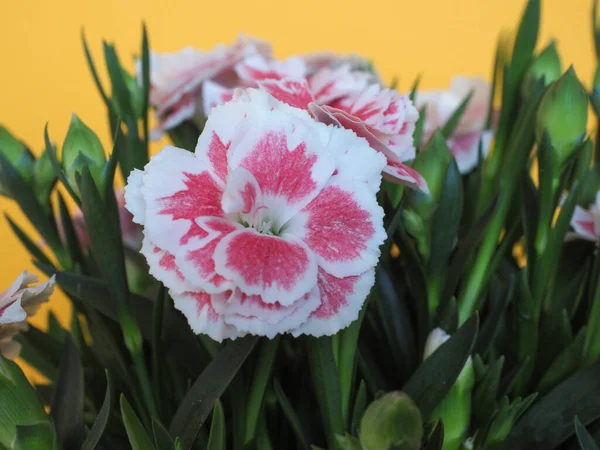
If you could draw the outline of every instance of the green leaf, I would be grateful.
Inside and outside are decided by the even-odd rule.
[[[586,429],[579,418],[575,415],[574,422],[575,429],[577,436],[578,440],[581,448],[581,450],[600,450],[593,438]]]
[[[535,246],[538,257],[542,256],[547,244],[548,234],[551,224],[555,207],[554,201],[555,195],[553,183],[556,162],[554,160],[554,152],[547,130],[543,135],[541,143],[538,147],[538,160],[539,198],[539,218]]]
[[[519,287],[519,294],[514,299],[515,307],[514,307],[516,334],[515,335],[516,341],[515,345],[517,362],[526,358],[534,361],[537,353],[539,336],[538,322],[539,322],[534,300],[528,287],[526,267],[521,272]],[[532,373],[533,367],[529,367],[529,371],[528,376],[523,376],[518,386],[516,386],[516,392],[520,394],[525,391],[530,379]]]
[[[264,339],[258,351],[258,358],[253,373],[253,378],[248,395],[246,415],[245,436],[245,443],[249,443],[255,437],[256,429],[261,412],[268,381],[270,378],[279,342],[278,336],[273,339]]]
[[[226,438],[225,417],[223,408],[221,402],[217,399],[214,406],[211,426],[208,443],[207,450],[226,450]]]
[[[126,117],[135,117],[130,100],[130,94],[123,77],[122,68],[114,46],[104,42],[103,45],[105,59],[112,87],[112,94],[113,100],[117,103],[119,112]]]
[[[355,398],[354,405],[352,411],[352,416],[350,428],[351,432],[357,431],[360,424],[360,421],[367,407],[367,391],[365,381],[361,380],[359,387],[356,393]]]
[[[301,422],[298,416],[277,379],[274,379],[274,390],[283,413],[292,428],[297,440],[297,444],[301,447],[302,450],[309,450],[310,448],[306,435]]]
[[[88,47],[83,28],[82,27],[81,34],[81,38],[88,67],[94,80],[96,86],[103,100],[109,109],[112,106],[105,92],[99,77],[92,57]]]
[[[84,381],[83,368],[79,357],[70,337],[68,335],[64,344],[63,355],[61,359],[60,368],[57,384],[54,393],[51,408],[51,413],[59,440],[64,449],[79,449],[83,443],[85,426],[83,419],[84,403]]]
[[[48,265],[53,265],[48,258],[43,252],[25,232],[5,213],[4,215],[12,230],[22,244],[32,256],[41,262]]]
[[[464,99],[448,120],[444,125],[441,130],[443,136],[447,139],[451,138],[459,123],[475,91],[470,91],[468,95]]]
[[[124,394],[121,394],[120,401],[120,408],[123,421],[132,450],[154,450],[154,446],[151,439],[144,428],[142,423],[133,410],[126,398]]]
[[[142,67],[142,103],[144,136],[144,140],[146,148],[146,161],[148,158],[148,143],[149,139],[148,126],[149,97],[150,87],[150,54],[147,29],[145,23],[143,23],[142,36],[141,69]]]
[[[542,394],[546,393],[563,380],[578,369],[583,354],[586,332],[586,328],[583,327],[575,339],[567,345],[567,346],[554,360],[540,381],[536,390]]]
[[[571,436],[574,432],[572,419],[575,415],[579,416],[585,425],[600,417],[600,364],[595,364],[574,374],[564,381],[538,402],[534,404],[515,426],[506,440],[494,450],[516,450],[547,449],[555,448]]]
[[[478,316],[474,316],[463,324],[450,339],[443,344],[419,366],[408,382],[404,385],[403,389],[414,401],[419,408],[425,422],[429,415],[440,402],[452,387],[472,351],[477,334],[479,321]]]
[[[343,434],[345,429],[343,416],[341,408],[341,396],[336,364],[334,358],[331,337],[327,336],[319,338],[309,338],[308,353],[310,371],[325,433],[329,448],[333,450],[337,448],[337,443],[336,434]]]
[[[418,87],[419,87],[422,76],[423,75],[419,74],[413,83],[409,96],[409,97],[412,103],[413,101],[414,103],[416,95],[418,91]]]
[[[529,0],[523,14],[519,28],[515,39],[510,67],[511,82],[514,83],[515,89],[517,88],[526,71],[534,53],[537,41],[540,21],[540,0]]]
[[[113,390],[111,377],[108,371],[106,371],[106,375],[107,385],[105,397],[101,408],[92,427],[83,444],[80,450],[94,450],[99,443],[108,423],[109,418],[112,406],[112,390]]]
[[[247,336],[229,343],[211,362],[193,384],[180,405],[170,425],[170,434],[180,438],[185,449],[190,449],[202,425],[208,416],[216,401],[223,393],[254,347],[258,340],[256,336]]]
[[[436,425],[423,450],[442,450],[444,442],[444,426],[442,421],[440,420]]]
[[[440,305],[437,311],[434,323],[435,323],[435,327],[440,328],[447,332],[449,335],[455,332],[458,326],[458,307],[457,302],[455,297],[451,297],[445,304]]]
[[[536,240],[536,234],[538,230],[538,219],[540,216],[540,203],[539,194],[530,175],[526,175],[523,183],[521,189],[523,201],[521,203],[521,213],[523,228],[523,233],[529,273],[534,273],[537,254],[535,246]]]
[[[35,449],[54,450],[58,450],[59,448],[53,428],[51,424],[47,422],[36,423],[38,424],[26,425],[17,425],[15,441],[13,443],[12,450],[30,450]],[[70,448],[63,444],[62,449]]]
[[[339,357],[337,362],[338,372],[340,383],[340,389],[342,412],[345,425],[350,419],[350,407],[356,374],[357,360],[358,339],[368,300],[368,298],[360,312],[358,318],[347,327],[338,333],[339,343]]]
[[[190,121],[184,121],[184,122],[168,131],[168,135],[175,146],[185,149],[189,151],[194,151],[196,145],[200,134],[200,131],[194,123]]]
[[[421,148],[421,142],[423,135],[423,133],[427,112],[426,106],[423,106],[419,111],[419,117],[415,125],[415,130],[413,136],[413,144],[415,148]]]
[[[82,244],[78,239],[74,224],[68,211],[66,203],[62,195],[58,193],[59,204],[60,222],[64,232],[66,248],[69,252],[72,263],[78,263],[83,264],[84,260],[81,248]]]
[[[501,356],[493,365],[489,366],[483,378],[478,384],[473,394],[474,424],[474,428],[480,428],[485,425],[496,409],[502,371],[504,364],[504,356]]]
[[[168,449],[174,449],[174,441],[164,426],[154,417],[152,420],[152,427],[155,445],[157,450]]]
[[[74,200],[77,205],[80,206],[80,202],[79,195],[75,191],[68,180],[64,171],[62,170],[61,163],[58,161],[55,148],[50,141],[48,130],[48,124],[46,123],[44,132],[45,148],[45,153],[47,154],[56,175],[73,200]]]

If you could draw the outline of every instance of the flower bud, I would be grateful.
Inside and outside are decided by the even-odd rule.
[[[78,192],[77,174],[81,175],[83,168],[87,165],[94,179],[99,186],[101,183],[101,173],[106,162],[106,158],[101,144],[95,133],[89,128],[74,114],[62,148],[62,163],[67,177],[73,189]]]
[[[538,55],[534,59],[526,73],[521,86],[521,93],[523,98],[527,99],[531,93],[535,85],[538,80],[543,80],[545,87],[556,80],[562,75],[562,66],[560,57],[557,51],[555,42],[553,41]]]
[[[15,138],[6,128],[0,126],[0,153],[16,170],[25,181],[29,182],[31,179],[33,168],[34,157],[24,143]],[[0,185],[0,193],[8,194],[7,193]]]
[[[457,379],[448,393],[441,402],[430,415],[429,422],[434,423],[441,419],[444,424],[444,450],[457,450],[461,448],[466,438],[469,429],[471,412],[472,407],[471,403],[472,391],[475,381],[472,359],[469,357]],[[426,341],[424,353],[424,360],[428,357],[451,337],[442,328],[435,328],[429,335]]]
[[[33,190],[41,204],[46,204],[48,201],[50,193],[56,181],[56,174],[47,152],[44,152],[35,162],[33,166]]]
[[[370,404],[364,414],[360,424],[360,440],[364,450],[386,450],[390,449],[401,450],[416,450],[420,448],[423,435],[423,426],[419,409],[407,395],[398,391],[394,391],[385,394]]]
[[[4,358],[0,354],[0,399],[0,416],[2,419],[2,426],[0,426],[0,448],[11,448],[17,433],[17,426],[22,425],[29,425],[48,422],[49,420],[40,402],[36,393],[17,364]]]
[[[577,77],[574,70],[571,66],[568,71],[558,80],[550,86],[542,98],[537,115],[536,132],[536,139],[539,145],[542,141],[543,135],[547,130],[555,155],[555,166],[558,170],[561,165],[572,153],[577,145],[581,143],[585,135],[587,124],[588,97],[585,89]]]

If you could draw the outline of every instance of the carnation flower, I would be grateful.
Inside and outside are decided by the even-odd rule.
[[[133,214],[135,222],[144,225],[144,243],[141,251],[147,259],[151,273],[168,287],[176,307],[184,313],[195,333],[205,333],[216,340],[238,337],[248,333],[272,337],[279,333],[332,335],[355,320],[374,282],[374,271],[385,236],[382,210],[375,200],[386,159],[351,131],[318,123],[305,111],[285,105],[263,91],[249,89],[231,101],[212,110],[194,153],[167,146],[144,167],[131,173],[125,192],[126,206]]]
[[[600,239],[600,191],[596,195],[595,203],[592,203],[587,210],[579,206],[576,206],[570,223],[574,231],[568,234],[567,238],[570,240],[581,239],[596,242]]]
[[[262,41],[240,37],[235,43],[227,47],[220,45],[208,52],[201,51],[188,47],[174,53],[162,53],[150,52],[150,90],[149,97],[150,103],[156,110],[158,125],[152,132],[152,139],[159,139],[163,133],[175,127],[184,121],[202,113],[200,108],[202,104],[201,97],[203,83],[209,80],[217,80],[226,84],[228,79],[234,76],[233,67],[247,56],[258,54],[270,54],[270,46]],[[141,75],[140,66],[138,61],[137,73],[139,79]]]
[[[259,83],[260,87],[278,99],[295,107],[308,110],[316,120],[327,124],[352,130],[359,136],[365,138],[372,148],[385,155],[387,163],[383,174],[390,180],[408,185],[428,193],[427,183],[424,178],[404,162],[414,158],[413,134],[418,117],[418,113],[407,96],[400,95],[397,91],[383,88],[377,84],[371,84],[356,95],[349,95],[339,98],[328,105],[320,104],[311,91],[307,81],[301,80],[285,79],[281,80],[266,80]],[[340,89],[345,83],[340,83],[335,89]]]
[[[15,281],[4,292],[0,293],[0,353],[5,357],[9,359],[15,359],[20,353],[21,345],[17,342],[13,341],[13,338],[22,331],[26,331],[28,326],[26,320],[37,312],[41,303],[46,302],[53,291],[55,282],[53,277],[46,281],[34,286],[28,286],[38,281],[38,277],[24,270]]]
[[[426,118],[423,131],[423,142],[427,142],[436,130],[443,127],[471,91],[473,94],[453,135],[447,142],[450,150],[454,156],[461,173],[468,173],[478,164],[480,144],[485,157],[489,152],[493,135],[492,130],[486,130],[486,123],[491,95],[491,86],[485,80],[478,78],[454,77],[449,90],[418,91],[415,100],[415,105],[420,110],[424,105],[426,109]]]

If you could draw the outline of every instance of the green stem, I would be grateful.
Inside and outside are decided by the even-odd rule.
[[[163,310],[165,301],[165,287],[161,284],[158,295],[155,300],[153,311],[153,326],[152,359],[153,389],[155,399],[157,404],[161,411],[162,399],[162,385],[161,356],[161,347]]]
[[[434,275],[428,279],[427,286],[427,292],[429,312],[429,316],[430,322],[432,317],[435,317],[436,312],[439,305],[440,299],[440,281],[438,276]],[[429,325],[431,326],[431,322]]]
[[[600,355],[600,280],[596,286],[593,299],[592,307],[588,323],[589,325],[586,334],[583,355],[583,364],[586,366],[591,364],[597,360]]]

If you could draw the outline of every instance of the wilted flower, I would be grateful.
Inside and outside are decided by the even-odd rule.
[[[194,153],[168,146],[142,170],[131,172],[125,192],[126,206],[134,215],[134,221],[144,226],[144,244],[141,251],[146,257],[152,274],[169,288],[176,307],[185,314],[195,332],[207,334],[217,341],[250,333],[272,337],[279,333],[330,335],[350,324],[356,317],[374,281],[374,270],[385,235],[382,222],[383,213],[376,200],[385,159],[351,132],[317,123],[304,111],[287,106],[261,91],[249,89],[229,102],[212,110]]]
[[[472,96],[455,131],[447,143],[450,150],[456,160],[461,173],[468,173],[477,165],[480,145],[484,157],[488,154],[493,134],[490,130],[486,130],[486,123],[491,94],[491,87],[485,80],[478,78],[454,77],[451,82],[449,90],[418,91],[415,98],[415,104],[418,110],[424,107],[426,108],[426,118],[423,131],[423,142],[428,141],[436,130],[442,128],[469,94],[473,92]]]
[[[155,107],[158,124],[151,134],[154,139],[160,138],[164,132],[175,127],[184,121],[202,113],[201,106],[202,84],[208,80],[218,81],[228,87],[232,87],[227,81],[236,75],[232,68],[247,56],[258,54],[270,54],[270,46],[262,41],[240,37],[235,43],[227,47],[220,45],[208,52],[201,51],[188,47],[174,53],[162,53],[150,52],[150,104]],[[138,60],[137,74],[139,83],[141,76],[140,65]]]
[[[591,204],[588,210],[576,205],[570,224],[574,231],[573,233],[568,233],[567,237],[569,240],[580,239],[596,242],[600,240],[600,191],[596,195],[595,203]]]
[[[38,277],[24,270],[15,281],[4,292],[0,293],[0,352],[5,357],[9,359],[14,359],[19,355],[21,347],[19,343],[13,341],[14,336],[27,329],[27,318],[35,314],[39,308],[40,304],[46,302],[53,291],[55,282],[53,277],[46,281],[30,287],[29,285],[38,281]]]

